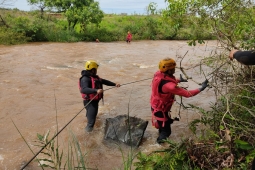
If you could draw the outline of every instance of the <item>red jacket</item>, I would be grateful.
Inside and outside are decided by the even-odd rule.
[[[130,33],[129,32],[126,38],[127,40],[131,41],[132,37],[132,34]]]
[[[177,95],[185,97],[190,97],[195,95],[199,93],[200,91],[199,89],[193,90],[188,90],[178,87],[177,84],[181,81],[177,80],[174,76],[169,76],[159,71],[157,71],[154,75],[154,77],[152,81],[152,86],[151,84],[152,90],[150,103],[153,110],[152,116],[152,120],[154,118],[157,120],[165,122],[167,119],[166,117],[162,118],[155,117],[154,114],[155,113],[159,111],[164,112],[169,112],[174,102],[174,98],[176,94]],[[162,81],[165,81],[166,83],[162,85]]]
[[[159,71],[155,73],[154,76],[151,87],[152,87],[151,99],[150,104],[151,102],[151,106],[154,110],[154,112],[160,111],[165,112],[169,112],[174,101],[174,94],[169,92],[165,93],[160,93],[159,90],[159,86],[162,80],[165,80],[169,82],[169,85],[171,82],[171,85],[176,86],[177,86],[178,82],[174,77],[170,77],[165,75],[165,74]]]

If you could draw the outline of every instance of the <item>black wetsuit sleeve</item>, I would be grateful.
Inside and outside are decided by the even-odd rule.
[[[102,84],[109,86],[115,86],[116,84],[108,80],[104,79],[102,79]]]
[[[255,51],[238,51],[234,53],[233,57],[239,62],[246,65],[255,65]]]
[[[158,91],[161,93],[163,93],[162,89],[163,85],[164,85],[170,81],[167,80],[161,80],[161,81],[158,87]]]
[[[88,94],[97,93],[97,90],[92,88],[91,87],[91,83],[92,85],[91,81],[92,80],[88,77],[85,76],[81,78],[80,83],[81,88],[80,92],[84,94]]]

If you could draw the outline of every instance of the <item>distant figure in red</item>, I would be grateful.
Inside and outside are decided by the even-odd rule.
[[[132,34],[128,31],[127,37],[126,38],[126,42],[129,43],[131,42],[132,38]]]
[[[96,43],[99,43],[100,42],[99,39],[96,39]]]

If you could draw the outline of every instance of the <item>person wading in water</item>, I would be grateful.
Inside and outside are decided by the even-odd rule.
[[[97,74],[97,70],[99,66],[95,61],[91,60],[90,60],[85,63],[85,70],[81,70],[81,77],[79,80],[79,88],[83,99],[83,103],[86,109],[87,125],[85,129],[85,131],[90,132],[93,130],[94,125],[96,121],[96,117],[98,113],[98,110],[99,102],[103,97],[103,85],[120,87],[120,84],[117,84],[105,79],[100,78]]]
[[[126,37],[126,42],[129,43],[130,43],[132,39],[132,35],[129,30],[128,33]]]
[[[187,82],[187,80],[183,79],[180,74],[180,79],[176,79],[174,75],[175,71],[176,63],[173,59],[169,58],[165,58],[159,62],[159,70],[155,73],[153,78],[151,88],[152,86],[150,105],[151,103],[152,119],[152,125],[158,129],[159,135],[157,139],[157,143],[163,143],[171,134],[171,124],[173,123],[173,119],[171,119],[171,115],[167,114],[169,113],[173,104],[175,95],[186,97],[191,97],[196,95],[204,90],[208,85],[208,80],[205,80],[202,84],[200,88],[193,90],[187,90],[176,85],[180,82]]]

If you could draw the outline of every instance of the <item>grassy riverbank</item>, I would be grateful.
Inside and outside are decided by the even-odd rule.
[[[171,22],[171,17],[167,20],[163,19],[163,17],[159,15],[117,15],[111,14],[105,15],[102,21],[99,25],[89,23],[85,28],[78,23],[73,29],[68,29],[68,23],[63,14],[50,14],[44,13],[43,18],[38,11],[27,12],[16,10],[10,10],[0,9],[0,13],[2,20],[0,27],[0,44],[17,44],[29,42],[67,42],[90,41],[94,41],[98,38],[101,42],[124,41],[128,31],[132,32],[133,40],[192,40],[194,34],[200,34],[201,39],[213,39],[213,35],[205,28],[201,27],[202,31],[200,30],[197,32],[193,30],[189,23],[183,24],[179,30],[175,29]]]

